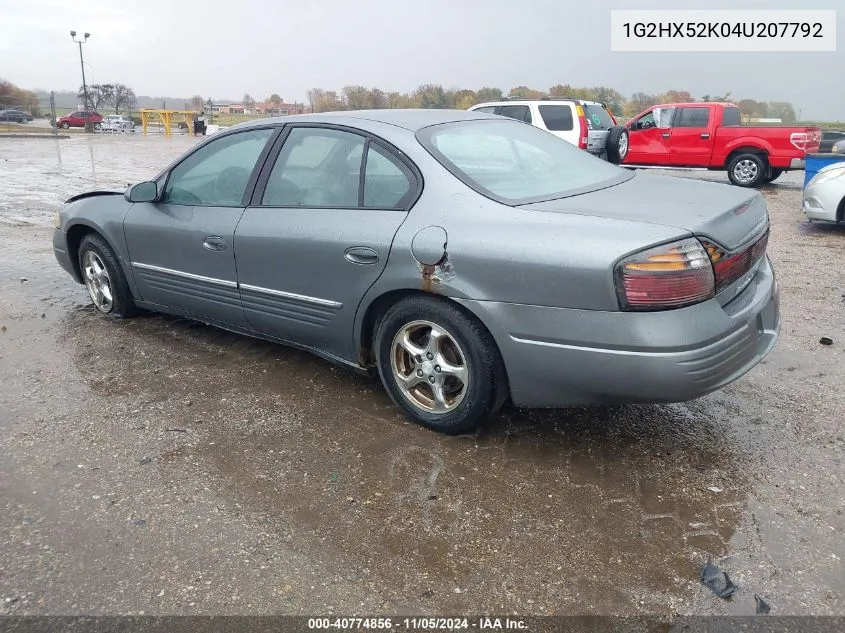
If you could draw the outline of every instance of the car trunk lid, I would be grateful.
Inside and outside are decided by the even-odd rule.
[[[766,203],[760,194],[732,186],[661,175],[637,173],[634,177],[620,184],[600,190],[570,197],[524,205],[528,209],[551,212],[575,214],[642,222],[679,228],[719,246],[727,252],[739,251],[753,243],[768,230],[768,213]]]

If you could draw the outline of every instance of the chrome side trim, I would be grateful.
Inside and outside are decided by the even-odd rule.
[[[231,288],[238,288],[237,282],[208,277],[157,266],[138,262],[132,262],[133,267],[145,270],[149,270],[188,279],[205,282]]]
[[[245,284],[238,284],[242,290],[247,290],[263,294],[291,299],[326,307],[337,309],[342,308],[343,304],[335,301],[271,289]]]

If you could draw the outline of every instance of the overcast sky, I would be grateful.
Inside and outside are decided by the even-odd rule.
[[[339,89],[351,83],[407,92],[422,83],[440,83],[447,87],[497,86],[505,90],[522,84],[543,90],[558,83],[611,86],[627,96],[636,91],[656,93],[671,89],[687,90],[697,97],[731,91],[734,97],[791,101],[804,118],[845,119],[845,45],[840,34],[836,53],[615,53],[610,51],[610,9],[708,8],[759,9],[837,9],[837,33],[845,33],[845,1],[837,0],[559,0],[199,0],[195,2],[123,2],[115,0],[0,0],[0,76],[22,87],[67,90],[81,85],[78,52],[68,31],[92,33],[84,49],[88,82],[126,82],[138,95],[238,99],[246,92],[259,99],[277,91],[286,101],[305,101],[308,88]]]

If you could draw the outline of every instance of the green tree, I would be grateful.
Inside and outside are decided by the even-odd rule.
[[[500,101],[503,96],[502,90],[498,88],[483,87],[477,91],[476,95],[478,104],[479,103],[495,101]]]
[[[413,96],[414,100],[420,108],[433,109],[445,109],[449,107],[448,97],[442,85],[436,84],[423,84],[415,90]]]
[[[616,90],[602,86],[593,88],[594,100],[604,104],[614,115],[623,113],[625,102],[624,96]]]
[[[357,110],[370,109],[374,107],[373,98],[373,92],[369,89],[363,86],[357,85],[351,85],[343,88],[342,92],[346,104],[346,108],[350,110]]]
[[[515,87],[510,90],[508,95],[510,98],[529,99],[539,99],[545,96],[544,92],[530,88],[523,85]]]
[[[456,91],[454,96],[455,100],[454,106],[456,109],[465,110],[474,105],[481,102],[478,98],[476,91],[466,89]]]

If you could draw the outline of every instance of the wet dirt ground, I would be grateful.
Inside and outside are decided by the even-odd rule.
[[[444,437],[407,423],[375,381],[361,378],[306,354],[158,314],[117,321],[95,313],[84,290],[58,267],[51,253],[49,218],[65,197],[93,187],[121,186],[153,175],[194,142],[191,138],[86,137],[63,140],[0,139],[0,537],[0,613],[29,614],[306,614],[351,613],[688,614],[754,613],[756,593],[770,602],[773,614],[845,614],[845,468],[845,317],[845,229],[807,224],[800,210],[800,192],[791,181],[764,189],[773,220],[769,251],[782,285],[782,339],[764,363],[728,389],[687,404],[590,410],[530,411],[507,409],[473,436]],[[713,558],[740,587],[731,601],[719,600],[697,581],[702,563]]]

